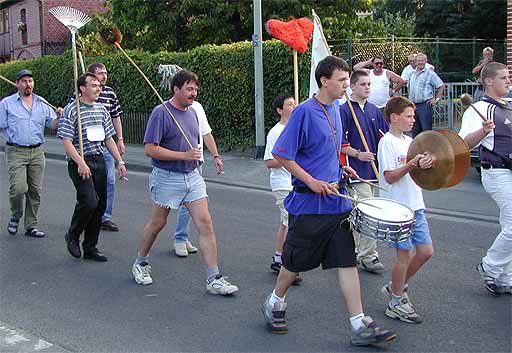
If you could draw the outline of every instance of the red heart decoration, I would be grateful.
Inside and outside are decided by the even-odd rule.
[[[267,21],[266,25],[266,29],[269,34],[279,40],[301,53],[304,53],[308,48],[308,44],[314,29],[313,23],[307,18],[301,18],[297,19],[294,19],[288,22],[284,22],[279,20],[273,19]]]

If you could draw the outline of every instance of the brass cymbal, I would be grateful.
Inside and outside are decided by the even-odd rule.
[[[407,161],[411,160],[418,154],[422,154],[428,152],[433,156],[434,162],[432,167],[428,169],[423,169],[415,168],[410,173],[413,180],[421,187],[428,190],[434,190],[454,186],[464,178],[470,166],[470,158],[469,149],[466,143],[454,132],[447,130],[441,130],[437,131],[429,130],[421,133],[415,137],[409,148],[407,155]]]

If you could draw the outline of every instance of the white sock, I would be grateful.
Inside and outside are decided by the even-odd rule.
[[[276,262],[282,264],[282,257],[281,259],[282,253],[276,252],[275,251],[274,260]]]
[[[355,316],[351,317],[350,316],[350,321],[352,328],[353,331],[358,331],[360,328],[365,326],[362,320],[363,320],[364,316],[365,316],[364,313],[361,313]]]
[[[269,300],[269,304],[272,306],[277,302],[284,302],[285,300],[285,296],[282,297],[282,298],[276,295],[275,290],[276,289],[274,289],[271,296]]]

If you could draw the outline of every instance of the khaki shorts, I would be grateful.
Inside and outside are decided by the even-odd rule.
[[[285,226],[287,227],[288,225],[288,213],[285,208],[284,205],[284,200],[288,195],[291,192],[287,190],[274,190],[273,193],[275,197],[276,201],[276,204],[280,211],[280,223]]]

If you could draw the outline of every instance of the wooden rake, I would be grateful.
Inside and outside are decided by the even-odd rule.
[[[81,27],[88,23],[91,19],[89,16],[73,8],[66,6],[60,6],[49,9],[49,13],[53,15],[56,19],[69,29],[71,35],[72,43],[73,65],[75,98],[77,113],[77,119],[80,155],[83,159],[84,156],[82,131],[80,111],[80,101],[78,83],[78,68],[77,59],[76,38],[76,34]]]

